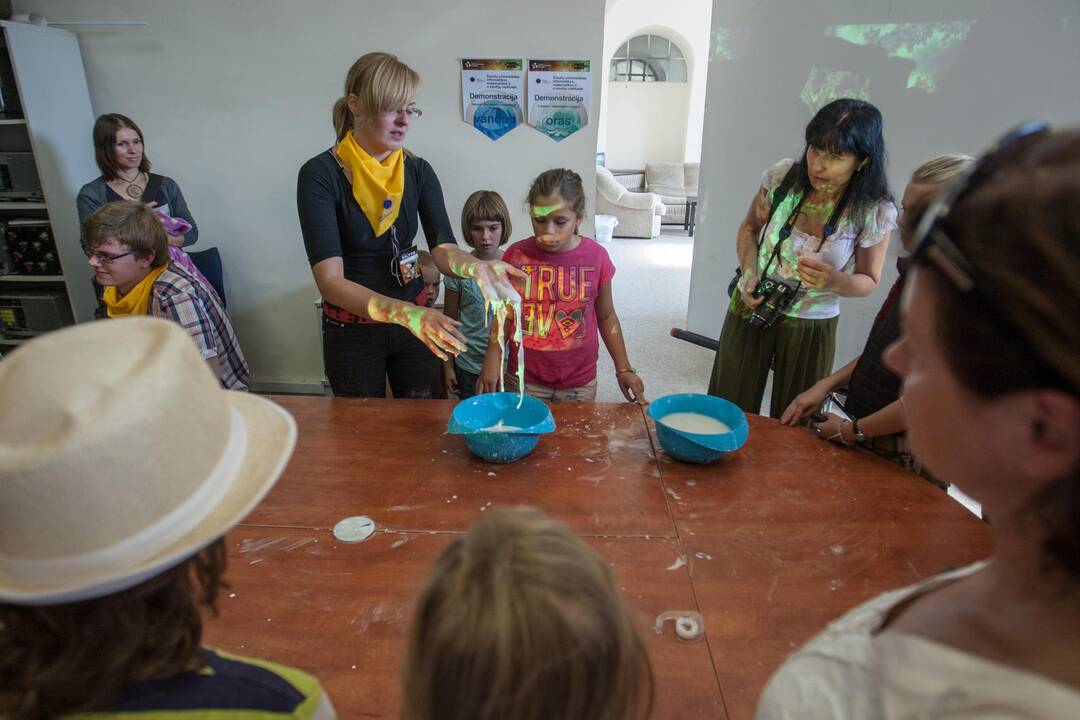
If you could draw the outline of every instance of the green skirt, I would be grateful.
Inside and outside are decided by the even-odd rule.
[[[769,415],[778,419],[797,395],[831,373],[834,360],[838,317],[819,320],[803,319],[781,315],[771,327],[764,329],[752,327],[749,321],[752,312],[736,293],[729,307],[719,342],[708,390],[709,394],[725,398],[749,413],[759,413],[770,368],[774,372]]]

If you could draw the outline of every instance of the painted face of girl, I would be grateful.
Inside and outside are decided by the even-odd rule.
[[[810,145],[806,151],[806,159],[807,169],[811,185],[814,190],[830,193],[835,193],[843,190],[853,175],[860,161],[853,153],[835,153],[828,150]]]
[[[572,210],[559,194],[548,196],[540,196],[535,199],[530,209],[530,217],[537,244],[542,250],[554,253],[563,252],[575,246],[576,231],[583,217]]]
[[[486,220],[476,220],[470,224],[470,243],[482,259],[496,254],[502,238],[502,223],[497,220],[492,221]]]
[[[137,132],[129,128],[121,128],[117,130],[114,147],[115,159],[119,168],[124,171],[129,171],[139,167],[143,156],[143,147],[142,142]]]

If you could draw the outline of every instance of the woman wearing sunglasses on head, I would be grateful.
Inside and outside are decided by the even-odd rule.
[[[1080,718],[1080,326],[1074,317],[1080,294],[1080,131],[1051,133],[1042,124],[1028,124],[1011,133],[937,197],[914,227],[913,268],[903,295],[903,333],[885,360],[901,376],[911,449],[936,476],[978,499],[992,521],[994,557],[881,596],[848,613],[790,657],[767,686],[758,710],[758,718]]]
[[[414,101],[420,85],[420,75],[392,55],[375,51],[359,58],[347,72],[344,94],[333,106],[336,145],[306,162],[298,174],[297,200],[300,223],[311,269],[323,300],[323,349],[326,374],[335,395],[383,397],[387,379],[395,397],[432,398],[439,394],[443,360],[464,350],[465,340],[458,322],[427,306],[414,240],[420,226],[439,271],[457,277],[475,277],[487,296],[493,297],[492,286],[506,282],[506,274],[522,274],[500,261],[480,261],[457,247],[438,178],[429,163],[402,148],[412,121],[422,114]]]

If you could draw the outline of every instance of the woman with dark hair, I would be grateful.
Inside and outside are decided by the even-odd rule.
[[[170,245],[181,247],[193,245],[198,240],[198,228],[179,187],[173,179],[150,172],[151,164],[144,150],[144,135],[133,119],[118,113],[112,113],[99,116],[94,124],[93,137],[96,160],[102,175],[83,186],[77,197],[77,209],[81,225],[98,208],[109,202],[124,200],[140,200],[151,205],[157,214],[184,221],[184,223],[164,222]]]
[[[840,297],[861,297],[871,294],[879,282],[897,212],[887,187],[882,115],[873,105],[859,100],[841,99],[824,106],[805,128],[805,151],[798,160],[782,160],[765,172],[760,189],[738,231],[737,250],[741,275],[730,304],[713,367],[708,393],[729,399],[748,412],[758,412],[770,368],[774,370],[770,414],[778,418],[796,396],[832,371]]]
[[[1049,133],[1042,124],[1029,124],[1012,133],[939,195],[918,221],[913,237],[913,264],[902,299],[902,336],[886,353],[886,363],[903,378],[903,398],[911,449],[937,477],[979,500],[992,521],[994,557],[883,595],[849,612],[789,658],[767,686],[758,710],[758,718],[1080,718],[1080,327],[1070,309],[1080,306],[1080,204],[1080,131]]]

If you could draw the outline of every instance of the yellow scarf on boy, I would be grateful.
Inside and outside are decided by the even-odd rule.
[[[103,294],[103,299],[107,307],[107,316],[112,317],[144,315],[148,314],[150,296],[152,287],[157,278],[169,267],[169,262],[162,266],[154,269],[130,291],[122,297],[118,297],[118,289],[114,286],[106,287]]]
[[[393,152],[381,163],[367,153],[356,141],[350,131],[334,150],[352,179],[353,196],[369,221],[377,238],[388,231],[398,216],[404,188],[404,153],[401,148]]]

